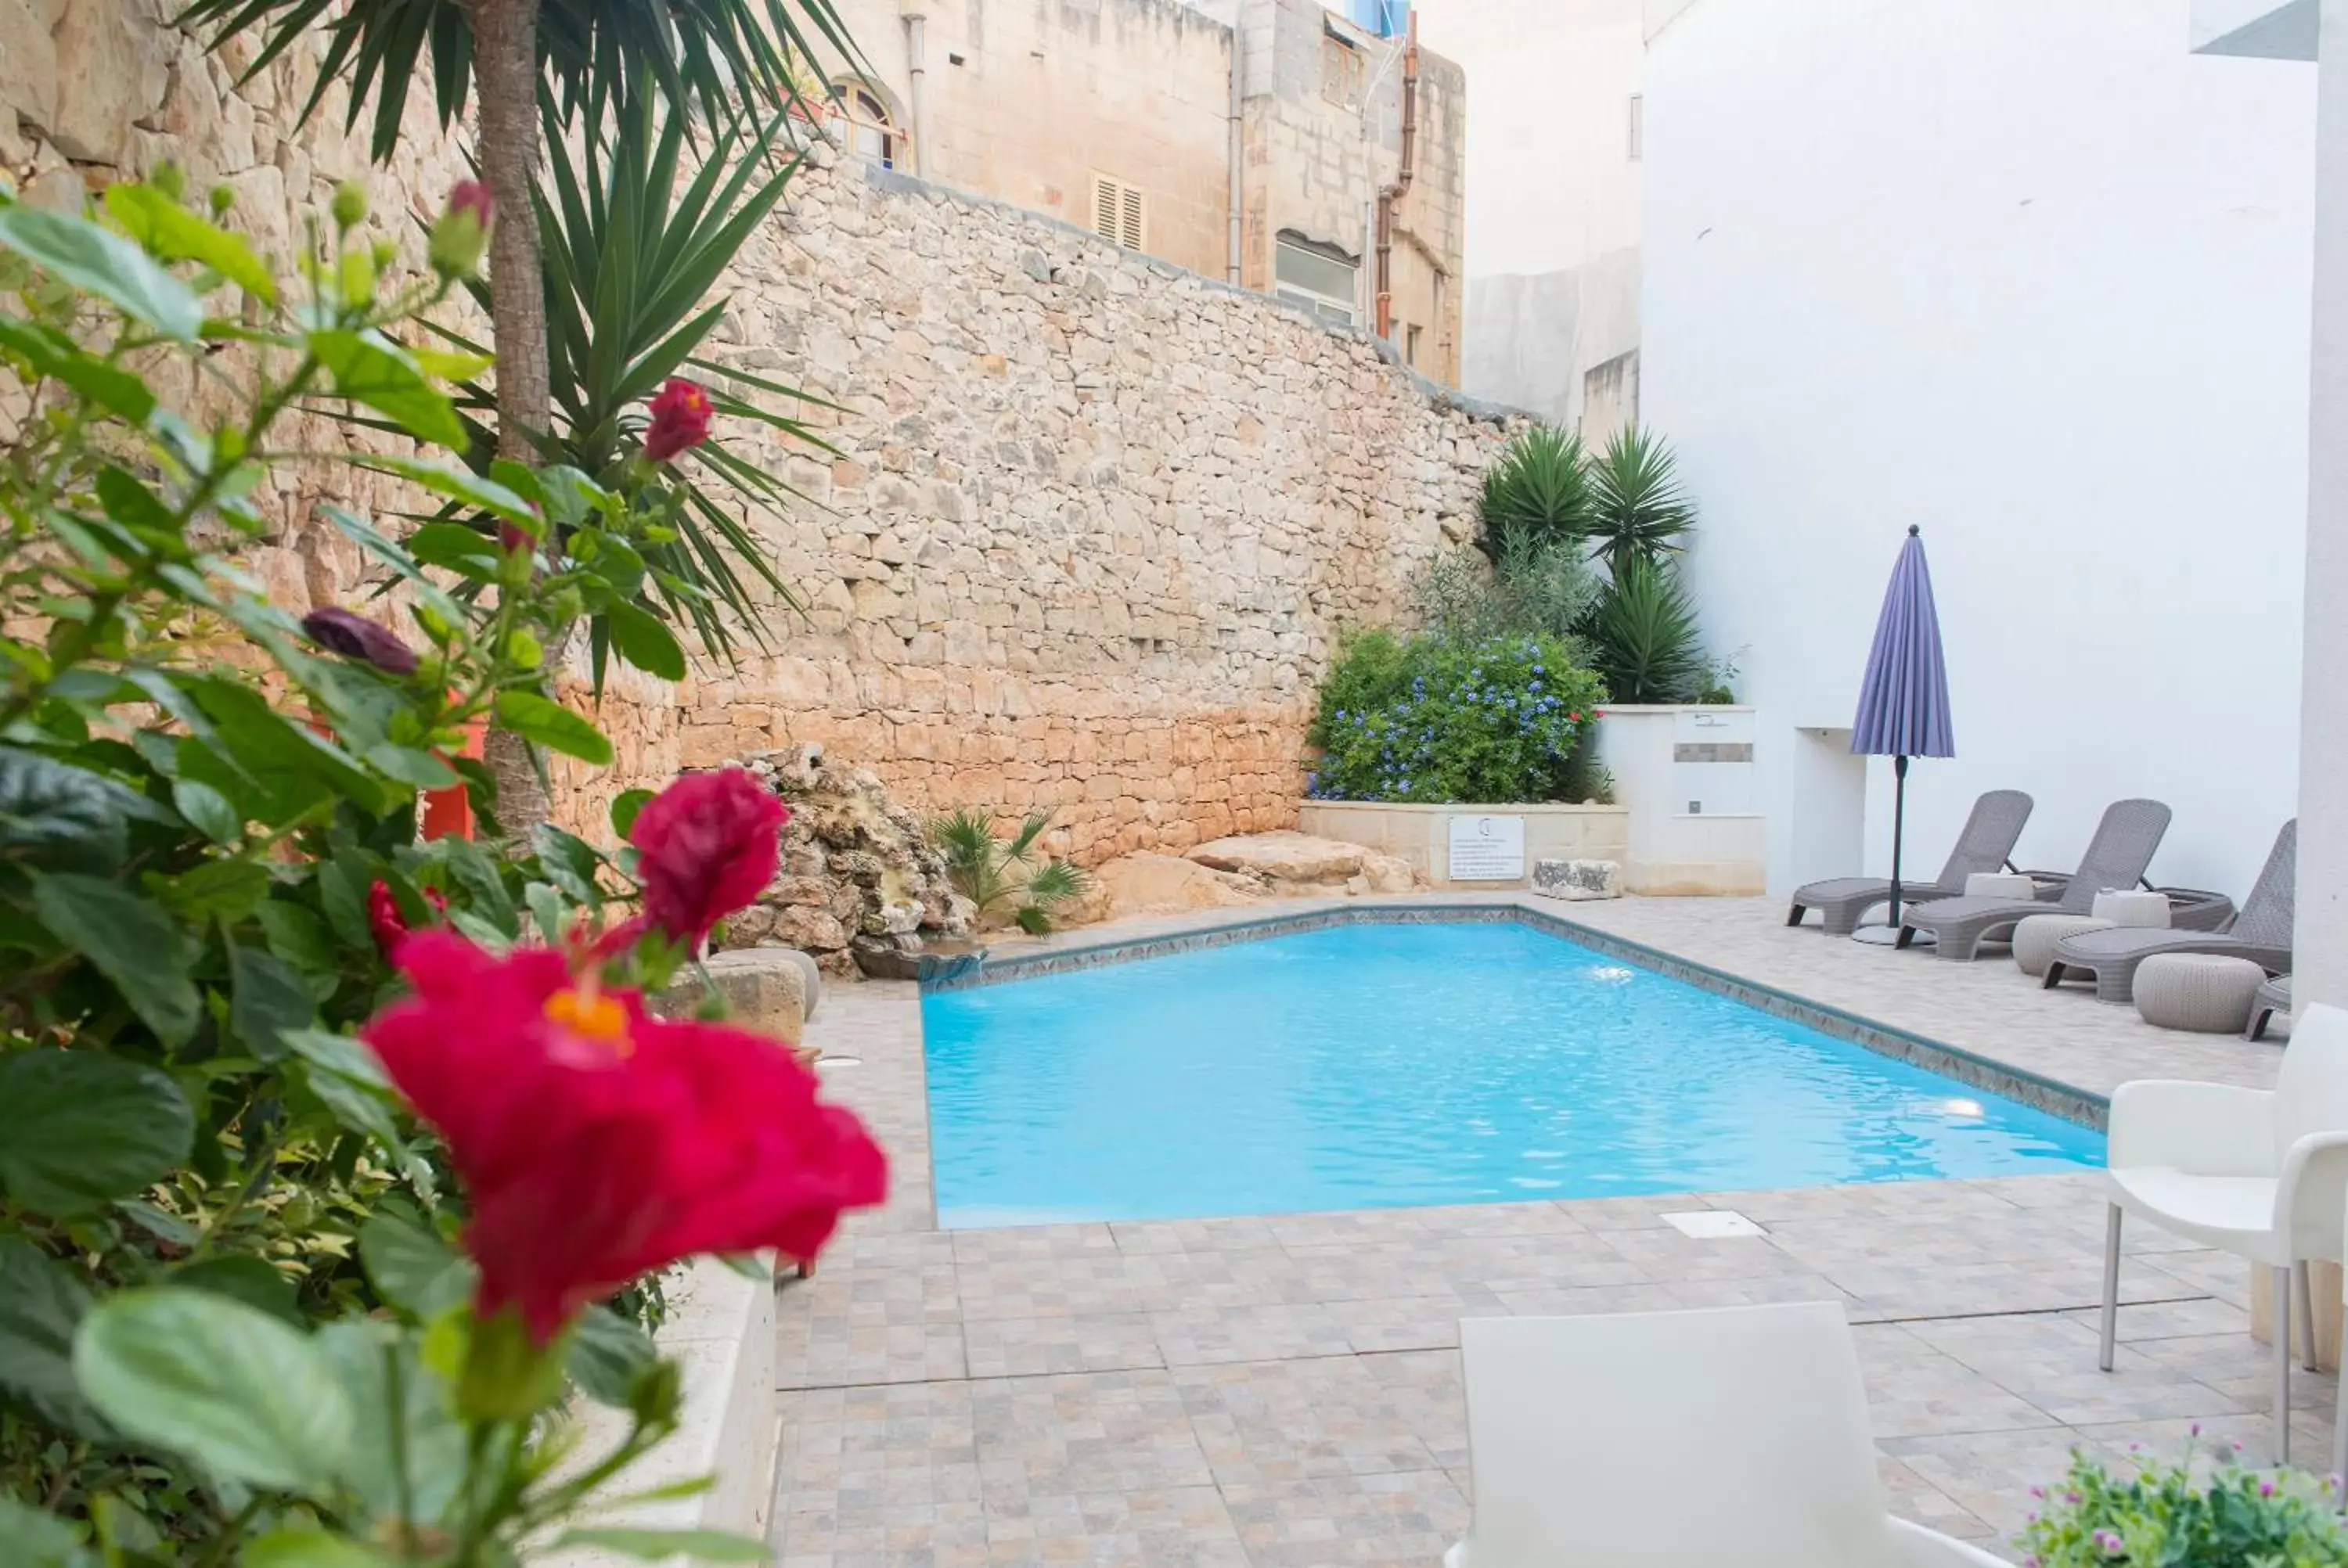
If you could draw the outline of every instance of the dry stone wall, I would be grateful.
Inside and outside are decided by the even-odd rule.
[[[819,141],[786,206],[744,251],[714,356],[821,399],[798,408],[829,450],[751,429],[730,436],[805,497],[784,515],[750,518],[806,608],[767,607],[767,652],[710,662],[674,688],[622,672],[602,702],[618,765],[598,776],[559,765],[562,815],[594,829],[613,793],[731,758],[810,744],[874,774],[914,809],[1054,810],[1056,849],[1089,862],[1294,825],[1312,689],[1343,627],[1393,618],[1415,568],[1468,532],[1474,490],[1508,427],[1499,414],[1457,403],[1385,359],[1369,340],[1035,214],[871,169]],[[240,85],[252,49],[239,39],[214,56],[170,22],[179,0],[0,0],[0,163],[28,199],[62,203],[172,159],[198,190],[223,182],[238,194],[234,220],[283,259],[341,179],[364,179],[374,196],[372,226],[410,248],[464,165],[416,92],[393,166],[370,170],[362,133],[344,134],[340,93],[296,126],[318,39]],[[362,508],[396,500],[341,468],[282,477],[281,529],[252,565],[289,610],[362,601],[366,562],[312,511],[326,482]]]
[[[775,606],[767,621],[775,653],[700,673],[648,712],[610,714],[639,764],[701,765],[782,745],[819,745],[878,773],[898,796],[930,808],[1053,809],[1066,848],[1086,862],[1294,825],[1313,686],[1344,627],[1395,617],[1416,567],[1468,533],[1476,487],[1508,428],[1499,415],[1460,405],[1385,359],[1366,337],[1333,331],[1273,302],[1131,253],[1052,220],[876,171],[820,149],[788,206],[746,252],[716,353],[728,364],[839,405],[805,409],[832,453],[773,443],[765,456],[807,499],[786,518],[755,520],[808,612]]]

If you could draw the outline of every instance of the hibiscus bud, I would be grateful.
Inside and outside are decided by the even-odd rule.
[[[357,225],[366,217],[368,202],[366,189],[355,181],[345,181],[337,186],[331,200],[330,212],[338,228],[345,231]]]
[[[377,878],[371,885],[366,905],[368,925],[378,950],[386,959],[391,959],[408,933],[408,928],[399,909],[396,897],[386,881]]]
[[[671,378],[649,404],[651,420],[644,436],[644,456],[654,461],[665,461],[707,438],[714,407],[705,389],[684,378]]]
[[[427,249],[428,261],[438,274],[448,279],[467,279],[475,273],[486,247],[494,209],[489,188],[480,181],[469,180],[458,183],[451,191],[448,205],[431,229]]]
[[[417,657],[396,634],[376,621],[335,606],[313,611],[300,621],[303,630],[314,643],[333,653],[369,663],[388,673],[402,676],[412,674],[417,667]]]
[[[773,878],[778,860],[778,832],[790,815],[772,793],[737,767],[683,776],[642,807],[628,837],[639,852],[638,875],[644,886],[643,912],[654,927],[691,948],[697,947],[718,920],[751,903]]]

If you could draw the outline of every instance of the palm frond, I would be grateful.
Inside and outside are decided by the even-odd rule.
[[[1592,613],[1587,640],[1612,701],[1623,703],[1664,703],[1684,702],[1694,696],[1705,671],[1695,610],[1674,565],[1632,557],[1624,562]]]
[[[1694,528],[1695,507],[1677,484],[1674,457],[1665,441],[1634,426],[1616,433],[1603,453],[1590,462],[1591,559],[1603,559],[1617,574],[1633,558],[1653,562],[1683,549],[1683,538]]]
[[[1579,540],[1590,528],[1591,498],[1585,453],[1578,436],[1546,425],[1534,425],[1513,437],[1486,476],[1478,507],[1483,530],[1477,543],[1498,564],[1508,565],[1511,553]]]
[[[831,0],[541,0],[536,31],[541,72],[556,85],[552,104],[565,128],[599,122],[633,83],[650,82],[673,113],[716,124],[747,102],[775,109],[805,103],[801,62],[831,57],[862,70],[863,61]],[[174,22],[201,31],[214,47],[230,36],[252,34],[259,45],[247,77],[267,67],[302,39],[324,33],[322,62],[300,113],[306,120],[336,80],[350,86],[346,130],[371,116],[370,155],[387,163],[397,144],[401,115],[419,64],[429,59],[435,111],[444,130],[463,118],[471,94],[472,26],[465,0],[355,0],[338,9],[335,0],[193,0]]]
[[[1024,892],[1030,902],[1047,908],[1081,897],[1090,884],[1089,874],[1073,862],[1062,859],[1051,861],[1037,868],[1027,881]]]
[[[1037,841],[1050,825],[1051,814],[1047,811],[1031,814],[1022,824],[1020,828],[1005,846],[1004,852],[1010,859],[1023,863],[1031,858]]]

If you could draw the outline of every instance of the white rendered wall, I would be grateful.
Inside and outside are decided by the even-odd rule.
[[[2348,1006],[2348,628],[2341,610],[2348,597],[2348,4],[2327,0],[2320,26],[2322,108],[2316,159],[2319,278],[2314,304],[2312,426],[2314,430],[2306,558],[2304,741],[2300,778],[2302,804],[2293,1005],[2315,1001]]]
[[[1463,66],[1468,83],[1466,229],[1462,385],[1469,394],[1538,411],[1570,427],[1580,416],[1587,369],[1638,347],[1642,164],[1630,157],[1630,99],[1640,88],[1643,46],[1641,0],[1415,0],[1422,43]]]
[[[2018,852],[2024,865],[2069,867],[2110,799],[2146,794],[2176,810],[2155,879],[2244,892],[2298,792],[2302,580],[2305,529],[2314,74],[2306,65],[2188,54],[2186,0],[1692,0],[1650,38],[1646,81],[1644,416],[1674,443],[1703,515],[1692,575],[1715,649],[1746,649],[1738,695],[1761,710],[1757,760],[1778,766],[1798,726],[1848,727],[1885,581],[1908,524],[1922,526],[1945,627],[1959,759],[1915,764],[1910,785],[1910,864],[1936,869],[1979,790],[2019,786],[2039,803]],[[1889,870],[1890,766],[1875,763],[1868,797],[1869,867]],[[1794,851],[1782,776],[1762,787],[1772,806],[1771,889],[1785,892]]]

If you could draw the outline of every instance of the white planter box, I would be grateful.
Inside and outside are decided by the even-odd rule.
[[[706,1492],[599,1517],[597,1522],[654,1530],[713,1529],[763,1538],[767,1529],[779,1436],[775,1292],[771,1279],[753,1280],[714,1258],[697,1260],[667,1284],[668,1317],[656,1339],[663,1354],[682,1362],[681,1422],[675,1434],[611,1483],[613,1492],[642,1491],[714,1473],[717,1483]],[[591,1460],[609,1451],[626,1433],[626,1414],[579,1399],[573,1412],[583,1440],[574,1459]],[[563,1568],[622,1568],[639,1560],[602,1552],[578,1552],[562,1555]]]
[[[1520,804],[1426,804],[1305,801],[1300,810],[1301,832],[1359,845],[1407,860],[1416,875],[1437,889],[1467,891],[1530,887],[1533,864],[1541,859],[1591,859],[1623,862],[1628,849],[1630,814],[1621,805]],[[1453,825],[1488,818],[1519,820],[1522,825],[1521,874],[1511,879],[1453,878],[1451,860]]]
[[[1652,896],[1742,896],[1761,894],[1766,882],[1766,819],[1756,810],[1756,714],[1746,707],[1696,705],[1609,705],[1599,712],[1598,758],[1614,777],[1616,800],[1631,813],[1624,884],[1630,893]]]

